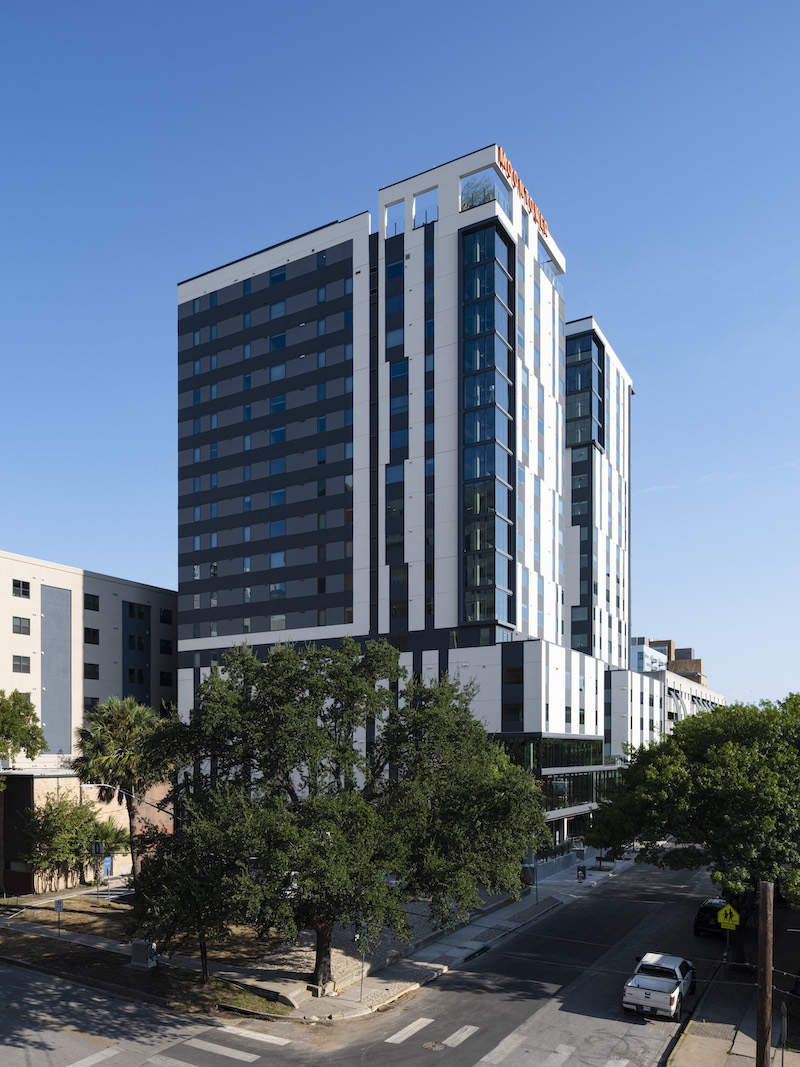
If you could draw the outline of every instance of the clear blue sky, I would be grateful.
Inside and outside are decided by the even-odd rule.
[[[3,23],[1,212],[4,394],[0,548],[164,586],[176,584],[176,282],[331,220],[377,208],[378,188],[495,141],[503,145],[534,196],[567,259],[567,317],[595,316],[634,379],[633,632],[693,646],[705,660],[710,684],[734,699],[776,698],[798,689],[800,468],[796,312],[800,289],[798,203],[799,6],[796,2],[542,3],[306,3],[59,3],[8,6]]]

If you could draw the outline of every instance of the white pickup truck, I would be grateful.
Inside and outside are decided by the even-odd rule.
[[[689,961],[681,957],[652,952],[642,956],[633,975],[623,987],[623,1009],[647,1014],[664,1015],[677,1021],[680,1017],[684,998],[695,990],[695,966]]]

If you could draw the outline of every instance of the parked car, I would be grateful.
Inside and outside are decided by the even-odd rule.
[[[694,934],[699,937],[705,934],[715,934],[722,933],[718,920],[718,912],[728,904],[723,898],[707,898],[700,905],[694,919]]]
[[[645,1014],[662,1015],[679,1021],[684,998],[695,991],[696,973],[694,965],[685,958],[652,952],[642,956],[633,975],[623,988],[623,1009]]]

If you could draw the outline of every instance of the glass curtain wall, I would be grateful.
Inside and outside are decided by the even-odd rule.
[[[514,602],[513,531],[514,500],[513,357],[511,345],[513,337],[514,253],[494,225],[462,235],[462,428],[463,621],[468,624],[489,621],[513,625],[515,618]]]

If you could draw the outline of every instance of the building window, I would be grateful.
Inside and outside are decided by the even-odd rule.
[[[250,465],[244,465],[242,473],[242,481],[245,482],[250,481],[251,477],[251,469]]]
[[[317,400],[320,401],[325,400],[326,396],[326,383],[322,382],[317,385]]]
[[[160,671],[160,687],[172,687],[173,683],[172,678],[172,672],[166,671]]]
[[[317,321],[317,336],[324,336],[326,333],[326,319],[322,318]]]
[[[285,599],[286,591],[286,587],[284,582],[279,582],[275,583],[271,583],[269,587],[271,600]]]
[[[251,556],[243,556],[243,573],[249,573],[251,570]]]
[[[270,413],[277,413],[286,410],[286,398],[285,394],[281,394],[272,397],[270,400]]]
[[[243,377],[243,390],[250,390],[251,386],[251,375],[246,373]]]
[[[160,653],[164,655],[172,655],[173,649],[173,645],[172,640],[168,639],[160,638]]]
[[[21,617],[13,617],[13,633],[15,634],[30,635],[30,619]]]
[[[270,568],[279,568],[285,566],[285,551],[271,552],[269,557],[270,563]]]
[[[243,603],[251,603],[252,594],[251,587],[243,587]]]
[[[30,657],[17,655],[13,655],[12,660],[12,668],[13,672],[30,674]]]
[[[276,475],[285,473],[286,467],[286,462],[285,457],[279,457],[270,461],[270,475]]]
[[[270,491],[270,506],[283,506],[286,502],[286,493],[285,489],[279,489]]]
[[[251,631],[251,617],[245,617],[242,621],[242,632],[245,634],[249,634]]]
[[[98,680],[100,676],[99,671],[99,664],[95,663],[84,663],[84,679],[91,680]]]
[[[285,267],[279,267],[270,271],[270,285],[274,285],[284,281],[285,279]]]
[[[281,426],[279,427],[274,427],[270,432],[270,444],[284,443],[286,439],[286,426]]]
[[[282,349],[286,347],[286,336],[284,332],[280,334],[272,335],[270,338],[270,351],[274,351]]]
[[[163,624],[171,625],[173,621],[173,614],[171,609],[165,608],[160,608],[160,622]]]
[[[285,315],[285,301],[279,301],[270,305],[270,320],[276,319]]]
[[[30,583],[27,581],[12,579],[12,590],[13,596],[28,599],[30,599]]]
[[[87,644],[99,645],[100,641],[100,637],[99,630],[95,628],[85,627],[84,630],[84,643]]]
[[[317,294],[317,303],[322,303],[326,301],[326,286],[318,287]]]
[[[285,614],[275,614],[270,617],[270,631],[285,630],[286,626],[286,618]]]
[[[248,513],[251,509],[251,496],[243,496],[243,511]]]
[[[270,537],[273,538],[283,537],[286,533],[286,521],[282,519],[280,520],[275,520],[270,522]]]

